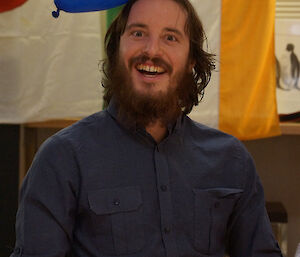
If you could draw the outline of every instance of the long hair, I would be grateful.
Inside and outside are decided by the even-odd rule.
[[[187,0],[172,0],[179,4],[187,13],[187,18],[185,26],[185,31],[189,37],[190,45],[189,60],[193,60],[195,63],[193,70],[193,79],[194,83],[189,87],[190,91],[187,98],[189,98],[184,100],[183,113],[187,114],[190,113],[193,107],[199,104],[203,97],[205,88],[209,83],[211,76],[211,71],[215,68],[214,61],[214,55],[203,50],[203,45],[206,39],[203,26],[192,4]],[[102,67],[104,76],[102,84],[105,89],[104,100],[109,103],[113,95],[112,84],[111,80],[114,69],[117,65],[119,52],[120,40],[121,37],[125,31],[130,11],[134,3],[139,0],[129,0],[120,13],[110,26],[105,37],[105,50],[107,58],[104,61]]]

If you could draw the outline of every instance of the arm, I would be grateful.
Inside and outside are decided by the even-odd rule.
[[[33,256],[62,257],[68,255],[72,239],[72,235],[76,211],[76,203],[79,181],[78,169],[74,155],[71,149],[67,144],[61,142],[58,138],[54,136],[46,141],[37,154],[30,169],[27,174],[21,189],[20,200],[16,221],[16,246],[14,252],[10,257],[20,256],[24,256],[28,257]]]
[[[243,154],[245,175],[244,190],[243,194],[237,204],[231,220],[232,221],[229,230],[229,234],[228,251],[231,257],[278,257],[282,256],[278,244],[274,238],[269,219],[265,207],[264,192],[255,168],[254,162],[246,151]]]

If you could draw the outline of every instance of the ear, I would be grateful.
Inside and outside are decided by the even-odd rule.
[[[104,10],[108,9],[127,3],[128,0],[54,0],[55,6],[56,4],[58,16],[59,15],[59,11],[62,10],[66,12],[76,13],[83,12],[87,12]]]

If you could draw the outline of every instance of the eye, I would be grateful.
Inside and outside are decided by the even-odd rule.
[[[134,37],[142,37],[143,36],[143,32],[141,31],[135,31],[131,33]]]
[[[171,35],[167,35],[166,38],[168,41],[176,42],[177,40],[177,38],[175,36]]]

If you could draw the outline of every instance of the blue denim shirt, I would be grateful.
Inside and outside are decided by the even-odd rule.
[[[22,186],[16,224],[16,245],[11,257],[21,256],[28,257],[56,257],[71,256],[82,257],[93,256],[98,257],[119,256],[142,257],[188,257],[223,256],[226,250],[231,257],[282,256],[277,243],[274,239],[264,205],[263,190],[251,158],[241,143],[233,137],[197,123],[183,114],[173,126],[168,127],[168,136],[158,145],[145,130],[133,127],[129,128],[117,119],[116,107],[112,103],[108,109],[86,118],[68,128],[62,130],[45,142],[39,150],[27,175]]]

